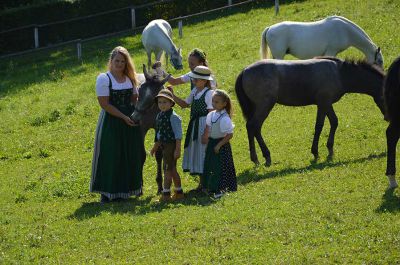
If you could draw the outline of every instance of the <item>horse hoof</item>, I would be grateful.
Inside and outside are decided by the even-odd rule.
[[[264,165],[267,167],[270,167],[272,163],[271,164],[271,159],[267,159]]]

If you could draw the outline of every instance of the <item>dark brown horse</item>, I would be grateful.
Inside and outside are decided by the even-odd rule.
[[[268,167],[271,163],[270,153],[261,134],[262,124],[276,103],[288,106],[296,106],[317,105],[317,117],[315,125],[315,131],[311,151],[316,160],[318,156],[318,141],[327,115],[331,126],[327,146],[330,159],[333,155],[334,137],[339,122],[332,105],[339,100],[345,93],[361,93],[371,95],[383,114],[383,86],[384,74],[382,70],[365,62],[344,61],[336,58],[324,57],[308,60],[295,60],[291,61],[277,60],[262,60],[247,67],[237,77],[235,89],[244,116],[247,121],[246,125],[249,143],[251,160],[255,163],[259,164],[255,148],[254,137],[256,138],[264,156]]]
[[[394,188],[398,186],[395,178],[396,170],[396,148],[400,135],[400,56],[390,66],[385,80],[384,89],[384,98],[386,110],[386,116],[389,121],[389,125],[386,131],[387,145],[387,163],[386,174],[388,178],[389,182],[389,188]]]
[[[140,124],[143,138],[143,142],[147,133],[151,128],[155,129],[155,123],[156,117],[159,112],[158,106],[154,103],[154,99],[160,90],[164,88],[164,84],[168,81],[169,75],[164,78],[160,72],[152,73],[148,73],[145,65],[143,65],[144,80],[142,80],[142,83],[139,89],[139,95],[138,102],[132,115],[131,114],[131,119],[135,121],[140,121]],[[157,173],[156,180],[158,188],[157,193],[161,193],[162,189],[162,172],[161,168],[162,162],[162,154],[160,149],[155,155],[157,163]]]

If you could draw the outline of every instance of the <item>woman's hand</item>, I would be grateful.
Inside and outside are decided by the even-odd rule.
[[[125,123],[129,126],[136,126],[139,124],[137,124],[127,116],[125,114],[122,119],[123,119]]]

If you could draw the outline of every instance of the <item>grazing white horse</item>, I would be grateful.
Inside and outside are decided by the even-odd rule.
[[[274,59],[283,59],[286,54],[290,54],[300,59],[309,59],[318,56],[335,56],[340,52],[352,46],[364,53],[368,62],[377,64],[383,67],[383,57],[379,47],[375,45],[365,31],[353,22],[341,16],[330,16],[324,19],[314,22],[293,22],[287,21],[275,24],[265,29],[262,34],[261,43],[261,56],[266,60],[268,47],[271,52]]]
[[[172,40],[172,29],[170,25],[167,21],[161,19],[157,19],[150,22],[144,29],[142,33],[142,42],[147,53],[148,59],[148,67],[152,66],[151,61],[151,54],[155,52],[156,60],[159,61],[162,55],[163,51],[165,51],[167,60],[168,62],[168,55],[170,58],[170,60],[175,69],[179,70],[183,68],[182,64],[182,60],[181,49],[177,49],[175,45]]]

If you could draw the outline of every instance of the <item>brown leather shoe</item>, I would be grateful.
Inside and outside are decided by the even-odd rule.
[[[184,194],[182,193],[174,193],[171,199],[173,201],[184,199]]]

